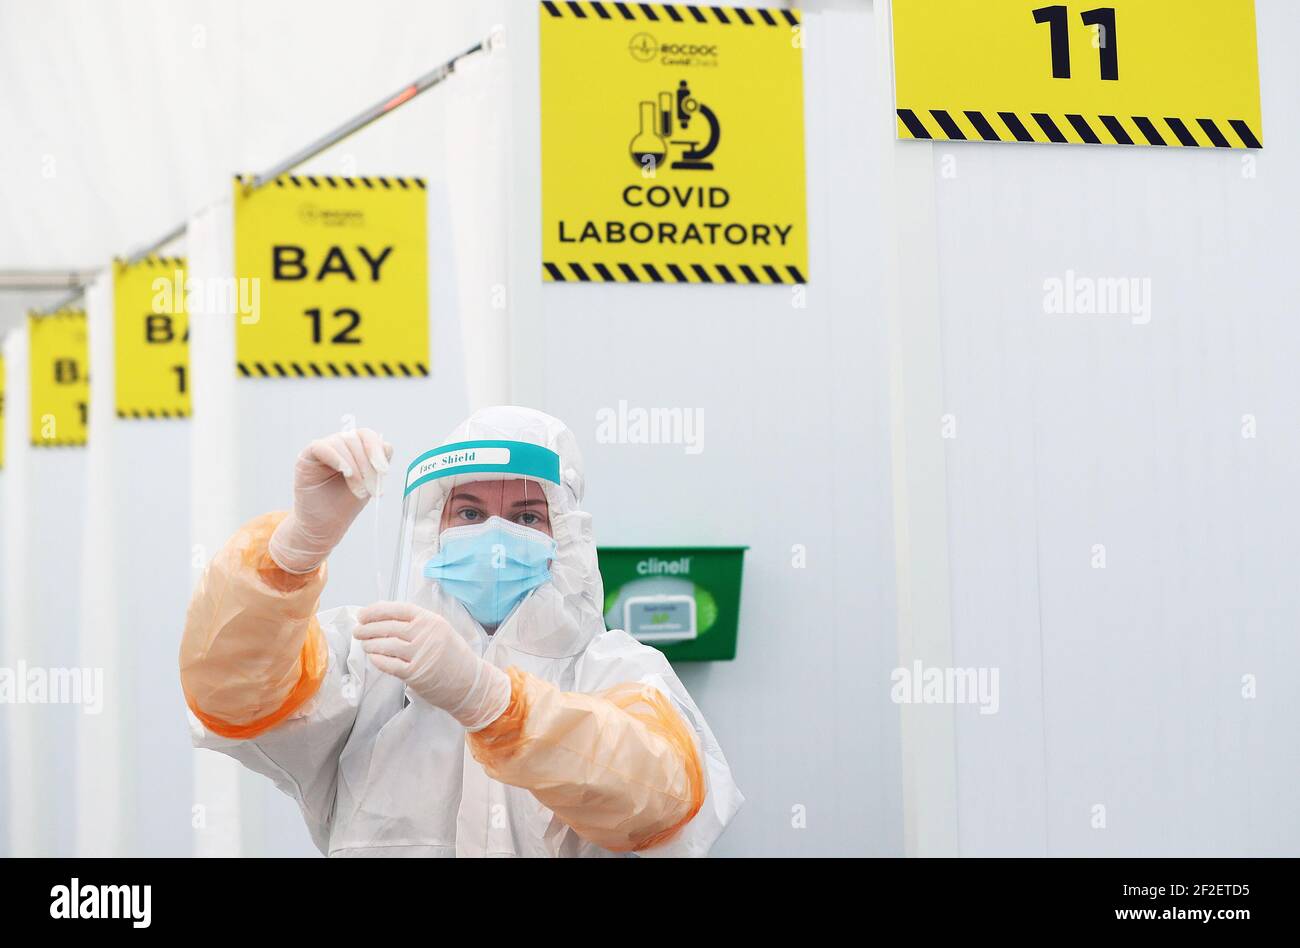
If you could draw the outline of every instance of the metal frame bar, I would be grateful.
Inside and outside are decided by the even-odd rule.
[[[62,296],[54,303],[44,308],[33,311],[33,315],[41,317],[50,315],[66,308],[83,297],[90,278],[78,283],[72,291]]]
[[[16,269],[0,271],[0,291],[32,292],[49,291],[73,288],[81,285],[93,274],[94,270],[56,270]]]
[[[313,142],[253,178],[249,186],[254,191],[343,140],[441,82],[453,73],[459,60],[490,47],[493,41],[488,39],[471,47],[432,70],[424,74],[394,94],[377,103]]]
[[[442,82],[452,74],[460,60],[482,51],[490,51],[502,44],[500,30],[495,28],[488,37],[414,80],[396,93],[385,98],[251,179],[245,186],[251,191],[262,187],[279,176],[302,164]],[[83,296],[91,275],[68,274],[69,283],[35,287],[39,289],[60,288],[65,285],[73,287],[72,291],[59,299],[55,304],[38,311],[36,315],[48,315],[63,309]],[[183,222],[159,238],[135,250],[124,260],[128,265],[136,263],[184,235],[187,224]],[[13,288],[0,283],[0,290]]]

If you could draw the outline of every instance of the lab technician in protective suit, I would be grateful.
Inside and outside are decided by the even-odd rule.
[[[529,408],[501,407],[478,411],[439,447],[418,456],[406,472],[395,601],[316,612],[327,575],[327,558],[386,473],[393,449],[370,430],[345,431],[309,444],[296,461],[292,512],[264,514],[243,526],[214,558],[192,597],[180,652],[180,672],[196,746],[214,749],[269,777],[298,802],[316,845],[329,856],[521,856],[704,856],[743,801],[707,723],[661,653],[603,625],[603,596],[590,518],[581,508],[584,475],[574,436],[560,421]]]

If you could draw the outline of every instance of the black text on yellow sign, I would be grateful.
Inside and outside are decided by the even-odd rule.
[[[802,284],[808,277],[802,69],[803,32],[800,15],[792,10],[655,3],[580,2],[543,2],[540,7],[543,240],[543,279],[549,281]]]
[[[911,139],[1235,148],[1262,148],[1263,135],[1260,104],[1254,0],[1072,0],[1066,3],[1023,0],[893,0],[896,105],[900,138]]]
[[[235,181],[235,270],[239,286],[236,340],[238,370],[242,376],[293,378],[407,377],[429,375],[427,220],[427,190],[422,178],[385,177],[283,176],[254,191]]]
[[[160,419],[189,417],[190,409],[188,342],[188,323],[185,308],[185,267],[183,259],[151,256],[130,265],[116,263],[113,269],[114,279],[115,395],[117,417],[131,419]]]
[[[45,316],[30,315],[28,321],[30,390],[30,444],[40,447],[84,446],[87,441],[89,398],[87,324],[85,311],[62,310]]]

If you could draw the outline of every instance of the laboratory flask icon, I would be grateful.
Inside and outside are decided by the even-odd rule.
[[[719,145],[721,134],[720,123],[715,113],[691,94],[687,81],[683,79],[676,90],[659,92],[658,101],[644,100],[639,103],[640,129],[630,144],[630,154],[635,164],[644,170],[654,171],[667,160],[670,145],[680,149],[680,156],[670,164],[676,170],[713,170],[714,164],[708,160]]]

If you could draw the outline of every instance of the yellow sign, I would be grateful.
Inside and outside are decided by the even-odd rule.
[[[30,390],[30,443],[37,447],[84,446],[87,442],[88,409],[89,405],[87,324],[85,311],[63,310],[44,316],[30,315],[28,321]]]
[[[114,267],[115,382],[116,412],[119,418],[143,419],[188,417],[190,410],[188,343],[188,324],[185,309],[185,264],[182,259],[150,256],[130,265],[118,262]]]
[[[284,176],[253,191],[237,180],[234,187],[236,288],[230,293],[237,316],[237,365],[242,377],[405,377],[429,375],[427,220],[427,191],[423,178]]]
[[[1263,142],[1254,0],[1073,0],[1067,3],[1023,0],[893,0],[896,107],[901,139],[1043,142],[1188,147],[1261,148]]]
[[[799,12],[789,10],[651,3],[581,2],[541,3],[541,89],[543,278],[547,281],[741,283],[804,283],[808,277],[802,70],[803,34]]]

